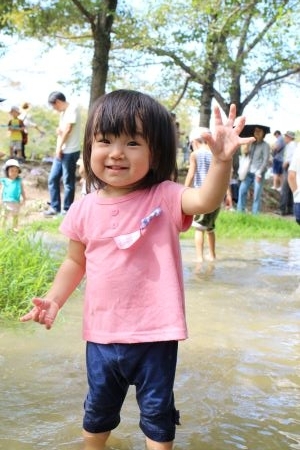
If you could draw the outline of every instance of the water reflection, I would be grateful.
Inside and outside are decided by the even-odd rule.
[[[198,266],[193,261],[195,256],[193,242],[183,242],[184,275],[187,292],[187,311],[190,339],[181,343],[176,383],[176,403],[181,412],[181,425],[178,429],[174,450],[230,450],[234,449],[267,450],[300,449],[300,358],[300,297],[299,280],[300,258],[300,240],[278,242],[257,242],[221,241],[217,243],[218,259],[216,263]],[[12,326],[1,326],[0,343],[1,402],[0,407],[0,450],[32,450],[44,448],[72,450],[82,449],[81,438],[82,405],[86,389],[84,355],[84,344],[81,339],[81,302],[79,294],[68,302],[53,330],[47,331],[32,324],[16,324]],[[138,427],[138,412],[132,388],[122,410],[122,422],[110,442],[110,449],[137,450],[144,448],[144,439]]]

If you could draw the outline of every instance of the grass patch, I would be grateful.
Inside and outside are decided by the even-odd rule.
[[[27,233],[44,232],[52,234],[56,234],[61,232],[59,232],[59,227],[63,219],[63,216],[57,215],[56,217],[50,218],[35,221],[27,224],[23,226],[23,228]]]
[[[58,252],[54,255],[49,246],[47,246],[37,234],[27,232],[23,230],[17,234],[10,232],[0,232],[1,245],[0,250],[0,318],[16,318],[28,311],[32,307],[31,300],[34,296],[42,297],[50,287],[63,256]]]
[[[256,215],[233,212],[222,210],[217,218],[216,227],[216,234],[218,238],[253,239],[300,238],[300,226],[295,222],[294,218],[289,219],[269,214],[260,214]],[[194,235],[194,228],[192,227],[185,233],[180,234],[182,239],[193,239]]]

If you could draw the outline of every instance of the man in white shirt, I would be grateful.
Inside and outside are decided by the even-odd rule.
[[[48,98],[48,102],[54,109],[60,113],[59,127],[57,129],[57,136],[56,153],[52,165],[48,180],[48,186],[50,197],[50,208],[44,212],[44,217],[50,217],[60,213],[65,214],[73,203],[75,195],[77,161],[80,155],[80,112],[78,107],[67,102],[64,94],[58,91],[53,91]],[[63,202],[61,201],[60,186],[61,177],[63,182],[64,192]]]
[[[291,190],[293,194],[294,206],[294,213],[296,221],[300,226],[300,147],[298,143],[298,146],[294,152],[292,160],[289,166],[288,173],[288,182]]]
[[[292,131],[287,131],[284,135],[285,144],[286,143],[284,151],[283,168],[283,177],[282,186],[281,190],[280,197],[279,211],[275,212],[283,216],[288,215],[293,215],[293,195],[288,182],[288,174],[289,166],[292,160],[294,152],[297,146],[295,139],[295,133]]]

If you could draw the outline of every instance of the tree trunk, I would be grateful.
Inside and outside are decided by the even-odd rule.
[[[203,84],[203,88],[201,93],[200,102],[200,109],[199,107],[200,115],[200,121],[199,125],[205,127],[209,128],[210,122],[212,105],[213,93],[213,84],[212,84],[208,82]]]
[[[109,55],[111,47],[111,34],[113,22],[118,0],[104,0],[99,12],[96,17],[96,22],[93,24],[92,29],[94,45],[94,52],[92,62],[92,75],[90,93],[90,105],[100,96],[104,94],[106,85],[109,67]]]

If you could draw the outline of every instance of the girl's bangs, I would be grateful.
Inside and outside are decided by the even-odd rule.
[[[141,123],[142,121],[137,112],[133,107],[131,111],[124,106],[116,109],[116,105],[108,104],[102,104],[99,109],[96,115],[94,123],[94,135],[100,133],[104,136],[110,134],[117,136],[119,136],[124,133],[130,136],[135,136],[137,133],[142,131],[138,129],[138,123]]]

